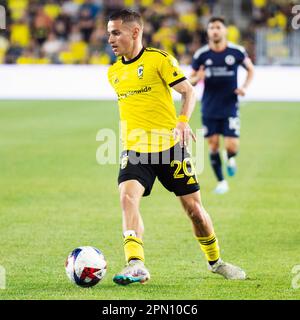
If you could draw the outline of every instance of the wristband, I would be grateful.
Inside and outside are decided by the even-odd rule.
[[[189,120],[187,116],[183,115],[179,115],[178,117],[178,121],[181,122],[188,123]]]

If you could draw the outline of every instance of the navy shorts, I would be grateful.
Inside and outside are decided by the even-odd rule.
[[[127,150],[122,152],[121,157],[121,162],[118,180],[118,184],[128,180],[138,180],[145,188],[143,196],[150,195],[156,176],[164,187],[171,192],[174,192],[176,196],[181,196],[193,193],[200,189],[197,179],[194,165],[193,164],[189,153],[185,147],[183,149],[177,144],[168,150],[156,153],[140,153]]]
[[[204,131],[204,135],[205,137],[209,137],[215,134],[219,134],[222,135],[226,137],[239,137],[240,135],[240,118],[238,117],[230,117],[226,118],[218,119],[203,117],[202,118],[202,123]]]

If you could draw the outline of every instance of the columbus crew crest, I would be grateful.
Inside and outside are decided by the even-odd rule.
[[[139,65],[137,69],[137,74],[139,79],[142,79],[143,78],[144,70],[144,65]]]

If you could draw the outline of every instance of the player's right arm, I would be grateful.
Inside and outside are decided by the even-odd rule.
[[[203,56],[203,50],[207,51],[206,46],[197,50],[193,56],[192,62],[191,64],[192,70],[191,74],[189,78],[190,83],[194,86],[200,81],[204,81],[205,77],[205,68]]]

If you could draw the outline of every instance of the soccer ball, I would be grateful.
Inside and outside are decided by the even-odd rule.
[[[100,250],[94,247],[88,246],[83,246],[74,249],[67,258],[65,265],[66,273],[70,281],[82,287],[91,287],[95,285],[104,278],[106,272],[107,264],[104,256]]]

